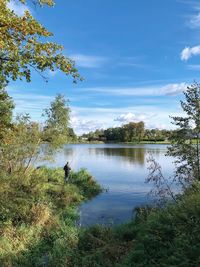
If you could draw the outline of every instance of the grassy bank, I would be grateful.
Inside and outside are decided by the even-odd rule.
[[[147,207],[138,209],[135,220],[127,224],[114,228],[108,228],[96,226],[81,232],[76,252],[72,266],[83,267],[95,266],[110,267],[112,266],[121,267],[195,267],[200,266],[200,184],[197,184],[194,188],[187,191],[176,203],[172,203],[161,209],[157,208],[151,209]]]
[[[135,220],[128,223],[115,227],[94,226],[90,228],[79,228],[76,224],[78,217],[76,208],[82,201],[92,198],[102,191],[100,187],[86,170],[81,170],[76,173],[72,173],[69,184],[64,184],[63,169],[53,169],[42,168],[33,171],[29,176],[8,176],[1,173],[0,202],[0,213],[1,217],[0,228],[1,235],[0,240],[0,267],[38,267],[42,266],[55,267],[138,267],[189,267],[200,266],[200,182],[187,191],[174,203],[169,203],[165,208],[152,208],[146,207],[137,209]]]
[[[71,266],[73,252],[79,241],[79,231],[75,223],[78,217],[76,210],[77,205],[83,201],[91,198],[101,192],[101,188],[86,170],[81,170],[76,173],[72,173],[68,184],[64,184],[64,174],[62,169],[53,169],[41,168],[30,173],[27,177],[22,174],[8,175],[1,173],[0,202],[0,230],[1,234],[0,241],[0,266],[5,267],[11,267],[58,266]]]

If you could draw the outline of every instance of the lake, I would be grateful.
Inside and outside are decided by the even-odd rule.
[[[163,172],[166,176],[172,174],[172,164],[171,159],[165,156],[167,145],[150,144],[146,145],[97,144],[68,144],[70,145],[65,145],[63,149],[55,155],[55,162],[50,166],[55,167],[63,167],[67,160],[74,171],[85,167],[106,190],[95,198],[85,203],[80,206],[80,225],[85,226],[89,226],[95,224],[118,224],[126,221],[132,218],[134,214],[134,208],[150,202],[151,200],[148,194],[152,186],[144,182],[148,174],[147,166],[148,168],[147,158],[149,157],[149,153],[153,154],[154,158],[161,164]]]

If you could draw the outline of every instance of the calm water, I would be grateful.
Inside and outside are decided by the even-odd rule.
[[[85,226],[98,223],[101,224],[117,224],[129,220],[133,215],[134,207],[142,205],[151,201],[147,194],[152,186],[144,182],[148,174],[146,158],[147,160],[149,153],[152,153],[156,159],[161,164],[164,174],[169,175],[172,173],[172,167],[171,160],[165,156],[167,145],[134,145],[102,144],[76,144],[74,145],[66,145],[62,151],[55,156],[55,162],[50,166],[59,167],[63,167],[66,161],[70,162],[71,167],[75,170],[82,168],[87,168],[89,171],[104,188],[108,189],[108,191],[101,194],[92,200],[85,203],[80,207],[80,224]]]

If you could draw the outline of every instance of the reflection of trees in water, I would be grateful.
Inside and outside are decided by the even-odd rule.
[[[166,149],[158,148],[151,148],[153,149],[149,148],[147,149],[145,149],[145,153],[148,154],[149,153],[153,155],[156,155],[157,156],[161,154],[165,154],[166,153]]]
[[[110,157],[115,156],[119,156],[126,160],[127,161],[133,163],[139,163],[140,165],[144,165],[145,161],[145,150],[141,148],[127,148],[123,147],[125,148],[93,148],[89,149],[89,153],[92,154],[108,156]]]
[[[150,153],[156,157],[161,154],[165,154],[165,149],[160,148],[130,147],[97,147],[87,148],[83,150],[72,147],[65,147],[63,150],[64,155],[66,156],[66,160],[67,160],[71,162],[80,157],[80,155],[90,155],[95,157],[95,155],[101,155],[110,157],[114,156],[118,156],[123,158],[124,160],[130,162],[128,163],[133,163],[137,164],[144,165],[149,152]]]
[[[68,158],[69,157],[73,158],[76,152],[77,151],[73,149],[75,148],[64,147],[63,151],[64,155]]]

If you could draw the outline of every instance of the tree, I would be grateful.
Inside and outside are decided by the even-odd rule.
[[[40,152],[40,148],[42,141],[42,134],[38,123],[34,123],[30,121],[30,116],[26,114],[24,115],[18,115],[15,122],[13,123],[12,128],[7,129],[6,134],[1,144],[0,158],[1,166],[1,170],[3,170],[10,174],[14,173],[23,172],[27,172],[31,165],[37,158]]]
[[[124,137],[124,141],[127,142],[133,142],[138,141],[140,142],[144,135],[144,121],[143,123],[142,121],[137,123],[131,122],[129,123],[124,125],[123,127]]]
[[[7,129],[10,127],[11,127],[12,117],[12,112],[14,108],[14,104],[11,97],[9,97],[9,96],[4,88],[5,87],[0,86],[0,140],[2,139],[5,134]]]
[[[69,127],[70,113],[70,109],[68,105],[68,102],[62,95],[58,94],[53,102],[51,102],[50,107],[44,111],[43,116],[47,118],[46,119],[44,126],[44,140],[48,141],[51,146],[56,148],[61,146],[65,143],[67,143],[69,135]]]
[[[199,141],[200,135],[200,84],[195,83],[190,86],[189,85],[184,93],[185,97],[185,101],[181,101],[181,106],[185,114],[185,117],[172,117],[172,123],[177,126],[177,129],[173,131],[171,138],[172,144],[168,148],[167,155],[175,158],[174,162],[175,166],[175,175],[166,179],[163,175],[161,171],[161,167],[150,154],[148,161],[149,163],[149,174],[146,180],[147,182],[151,182],[154,184],[152,192],[162,200],[167,200],[165,199],[171,196],[174,200],[177,193],[177,189],[174,193],[174,186],[181,186],[182,190],[185,190],[188,186],[193,185],[195,181],[200,181],[200,145]]]
[[[10,79],[14,80],[26,78],[27,82],[31,80],[31,70],[35,70],[41,74],[45,71],[49,69],[52,71],[59,69],[67,75],[71,75],[75,81],[80,78],[76,68],[75,67],[74,62],[62,54],[63,47],[55,43],[46,41],[54,34],[51,33],[36,20],[35,20],[28,10],[23,16],[19,16],[9,9],[7,4],[11,1],[9,0],[1,0],[0,3],[0,83],[7,81]],[[45,4],[51,6],[54,4],[54,0],[42,0],[34,1],[31,2],[38,3],[41,5]],[[27,4],[25,0],[17,0],[23,4]]]
[[[190,86],[186,88],[188,89],[184,93],[185,97],[185,101],[181,101],[181,107],[185,113],[185,117],[172,117],[174,124],[178,127],[173,136],[173,141],[172,145],[168,149],[168,155],[175,157],[175,161],[176,169],[175,177],[178,181],[184,188],[188,184],[195,180],[200,180],[200,146],[199,142],[200,134],[200,84],[195,83]]]
[[[21,173],[27,174],[31,168],[31,167],[38,159],[41,160],[52,155],[52,152],[56,149],[58,149],[63,146],[63,144],[67,142],[68,138],[69,114],[70,110],[68,106],[65,106],[67,102],[62,95],[58,95],[52,103],[51,102],[50,108],[46,109],[44,113],[46,117],[45,126],[43,129],[39,123],[31,122],[29,115],[26,114],[17,116],[16,120],[11,127],[7,129],[6,134],[1,143],[0,150],[0,164],[1,170],[3,170],[7,173],[13,174],[14,173]]]

